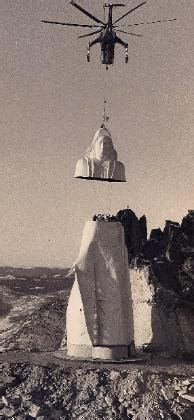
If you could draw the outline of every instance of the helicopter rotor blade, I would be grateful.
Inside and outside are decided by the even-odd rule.
[[[126,16],[130,14],[137,9],[142,6],[147,2],[145,1],[143,2],[132,9],[130,10],[115,21],[114,20],[113,25],[121,20]]]
[[[102,32],[103,29],[102,29],[95,31],[84,35],[78,36],[78,38],[83,38],[94,35],[95,34]]]
[[[175,18],[171,18],[173,19],[167,19],[159,20],[148,22],[142,22],[131,24],[117,25],[113,25],[115,28],[120,27],[130,27],[142,25],[147,25],[152,24],[163,23],[175,21],[178,19]]]
[[[94,28],[93,27],[99,28],[99,25],[89,25],[85,24],[69,23],[61,22],[53,21],[41,20],[41,22],[46,23],[54,24],[59,25],[69,26],[78,27]]]
[[[127,5],[123,4],[115,4],[111,5],[115,8],[118,7],[124,7]],[[105,7],[109,7],[110,6],[105,4]]]
[[[143,34],[138,34],[127,32],[123,30],[117,30],[117,32],[121,32],[122,33],[131,35],[139,37],[143,36],[141,35]]]
[[[104,22],[103,22],[99,19],[94,16],[86,10],[72,0],[70,2],[70,4],[71,4],[76,8],[86,15],[91,19],[98,23],[103,24],[101,25],[105,25]]]

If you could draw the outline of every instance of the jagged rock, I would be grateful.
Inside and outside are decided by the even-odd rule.
[[[144,245],[147,239],[147,223],[146,216],[144,215],[141,217],[140,217],[139,221],[138,221],[140,233],[140,237],[141,245],[142,246]]]
[[[105,400],[108,406],[111,407],[113,403],[113,399],[110,395],[106,395],[108,396],[105,396]]]
[[[176,226],[175,226],[172,231],[166,247],[166,250],[165,255],[168,260],[175,263],[177,267],[178,266],[181,265],[184,261],[183,251],[185,243],[185,238],[182,232],[181,231],[180,227]]]
[[[162,240],[164,235],[163,234],[162,230],[159,228],[155,229],[152,229],[150,234],[150,238],[148,239],[156,241],[158,242]]]
[[[144,243],[143,250],[143,257],[147,260],[152,261],[157,258],[157,259],[161,258],[164,253],[164,248],[165,250],[164,243],[164,237],[163,233],[160,228],[156,229],[152,229],[149,239]]]
[[[5,405],[1,400],[0,402],[0,410],[2,410],[2,409]]]
[[[194,259],[192,257],[188,257],[185,261],[182,268],[185,272],[189,274],[194,281]]]
[[[6,396],[2,396],[2,401],[5,406],[9,406],[9,402],[8,401],[5,397]]]
[[[110,374],[110,379],[113,381],[115,381],[119,379],[120,375],[121,374],[117,371],[111,371]]]
[[[177,278],[177,273],[176,268],[171,262],[154,260],[152,264],[153,271],[155,276],[157,279],[158,283],[166,289],[171,289],[176,290],[178,289]]]
[[[194,396],[194,385],[192,385],[188,387],[188,390],[191,394],[192,395]]]
[[[194,282],[192,278],[186,273],[182,270],[179,270],[177,276],[177,281],[179,289],[179,293],[180,297],[184,300],[185,303],[192,304],[194,303]]]
[[[190,247],[194,247],[194,210],[188,210],[188,214],[183,218],[181,225],[181,230],[185,235],[187,239],[188,245]]]
[[[188,386],[192,384],[191,383],[188,379],[184,380],[183,379],[182,383],[184,386]]]
[[[164,251],[164,246],[163,241],[159,241],[154,239],[150,239],[144,244],[143,249],[143,256],[145,260],[148,260],[152,262],[154,259],[158,259],[159,258],[163,255]]]
[[[29,414],[31,417],[36,418],[38,414],[39,413],[41,408],[35,404],[32,404],[30,407]]]
[[[180,401],[190,403],[194,405],[194,396],[190,394],[182,394],[179,398]]]
[[[135,214],[131,209],[126,209],[124,210],[120,210],[117,214],[116,216],[118,221],[123,225],[125,237],[125,241],[128,252],[128,256],[129,262],[131,261],[133,257],[141,253],[143,244],[144,244],[147,233],[146,219],[144,215],[139,221]]]
[[[4,420],[5,419],[14,419],[14,415],[16,414],[14,409],[7,407],[5,407],[1,412],[1,416],[3,417],[0,417]]]
[[[168,243],[169,240],[174,230],[180,227],[180,224],[177,222],[172,221],[170,220],[166,220],[165,225],[163,232],[163,235],[166,242]]]
[[[178,267],[177,278],[177,282],[179,290],[179,293],[183,300],[187,301],[189,305],[189,303],[194,303],[194,260],[193,256],[188,258],[187,257],[183,265],[179,268]]]
[[[172,386],[165,386],[167,387],[162,387],[161,392],[164,397],[166,401],[169,401],[174,399],[175,394],[174,390]]]

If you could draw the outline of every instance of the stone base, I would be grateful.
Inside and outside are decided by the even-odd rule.
[[[91,358],[92,356],[92,348],[91,346],[83,345],[78,345],[70,344],[72,345],[68,345],[67,350],[67,356],[78,358]]]
[[[95,359],[103,359],[116,360],[127,359],[128,357],[128,346],[114,346],[110,347],[93,347],[92,350],[92,357]]]
[[[117,346],[108,346],[110,347],[102,346],[95,347],[83,345],[69,345],[67,349],[67,356],[71,357],[80,358],[88,358],[105,360],[118,360],[127,359],[130,355],[130,346],[123,345]]]

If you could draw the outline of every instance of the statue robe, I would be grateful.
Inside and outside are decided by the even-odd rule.
[[[127,251],[124,240],[124,233],[122,225],[118,222],[88,221],[85,225],[82,238],[79,256],[74,264],[75,268],[75,280],[70,297],[67,310],[67,346],[75,345],[96,346],[128,346],[133,339],[133,325]]]

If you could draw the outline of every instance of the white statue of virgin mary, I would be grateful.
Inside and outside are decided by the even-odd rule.
[[[117,153],[114,148],[110,132],[105,127],[101,127],[95,134],[93,141],[91,145],[86,151],[84,158],[79,160],[76,165],[76,168],[74,177],[95,180],[99,180],[113,182],[115,181],[120,182],[125,182],[125,169],[123,163],[117,160]]]

